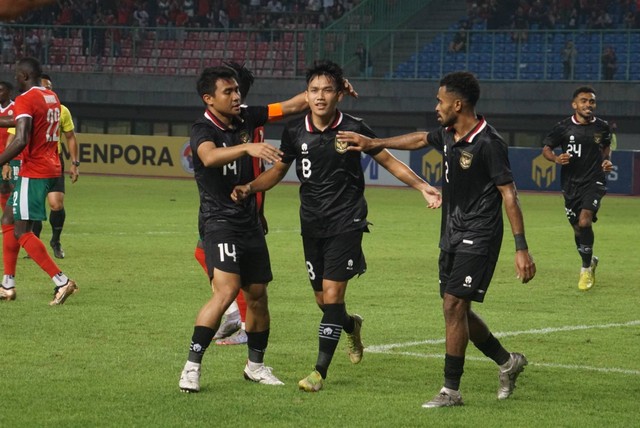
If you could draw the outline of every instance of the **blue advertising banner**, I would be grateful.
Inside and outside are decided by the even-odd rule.
[[[509,147],[509,156],[514,177],[518,189],[523,190],[548,191],[560,191],[560,167],[547,160],[542,156],[541,149],[535,148],[527,148]],[[609,174],[607,185],[609,193],[626,194],[634,194],[634,168],[639,169],[640,165],[634,162],[634,151],[617,151],[612,154],[612,160],[615,169]],[[442,155],[434,149],[427,148],[411,152],[409,165],[413,170],[433,185],[440,186],[443,172]]]

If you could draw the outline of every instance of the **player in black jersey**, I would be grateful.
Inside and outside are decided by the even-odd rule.
[[[202,357],[219,326],[223,314],[242,289],[246,297],[248,309],[246,325],[248,352],[248,360],[244,370],[244,378],[270,386],[283,384],[263,362],[269,335],[270,319],[268,307],[267,285],[272,279],[269,255],[255,197],[248,198],[241,204],[236,204],[229,197],[235,185],[247,183],[254,178],[253,157],[269,162],[281,160],[281,152],[267,143],[252,143],[254,130],[268,122],[269,107],[242,107],[237,74],[230,67],[212,67],[204,70],[198,79],[197,90],[206,107],[204,114],[192,127],[190,142],[193,158],[195,177],[200,196],[199,224],[204,242],[206,263],[214,292],[212,297],[201,309],[196,319],[189,355],[179,382],[180,390],[187,392],[198,392]]]
[[[433,132],[417,132],[384,139],[374,139],[353,133],[340,133],[338,137],[351,145],[347,149],[357,151],[384,148],[412,150],[431,145],[443,153],[444,173],[439,269],[440,292],[442,297],[446,331],[446,349],[444,373],[444,386],[438,395],[421,406],[427,408],[463,405],[459,387],[464,365],[466,348],[470,339],[476,347],[500,366],[498,399],[508,398],[514,390],[516,379],[528,362],[521,353],[509,353],[491,333],[484,321],[471,309],[471,301],[482,302],[494,272],[501,246],[503,231],[502,207],[503,203],[514,235],[516,247],[515,264],[517,275],[524,284],[535,276],[535,265],[528,249],[524,233],[524,224],[508,157],[508,147],[496,130],[486,122],[485,118],[476,114],[475,107],[480,94],[479,82],[470,72],[454,72],[441,79],[437,96],[436,115],[441,128]]]
[[[572,116],[557,123],[543,141],[543,156],[550,161],[561,165],[561,185],[564,198],[566,215],[574,231],[574,237],[578,252],[582,260],[582,267],[579,279],[578,288],[583,291],[589,290],[595,284],[595,272],[599,258],[593,255],[594,235],[592,224],[597,221],[597,213],[606,192],[606,174],[614,168],[610,158],[611,131],[607,122],[594,116],[596,105],[596,95],[594,89],[587,86],[576,88],[573,94],[572,105],[574,112]],[[559,156],[553,151],[558,147],[563,151]]]
[[[310,393],[321,389],[343,328],[347,334],[350,360],[355,364],[361,362],[363,350],[361,335],[362,316],[347,314],[344,297],[349,279],[365,272],[366,264],[361,245],[363,233],[368,231],[367,206],[364,196],[364,175],[361,163],[361,153],[347,152],[346,145],[337,138],[338,130],[347,130],[364,133],[373,137],[373,132],[362,120],[338,111],[337,106],[344,94],[342,69],[331,61],[318,61],[306,72],[306,93],[310,113],[287,124],[282,137],[282,160],[250,183],[235,188],[231,198],[243,204],[251,194],[271,189],[284,177],[294,160],[300,183],[300,217],[306,265],[317,303],[323,312],[319,330],[319,352],[315,370],[299,382],[299,388]],[[439,207],[441,202],[440,192],[417,176],[410,168],[382,148],[368,152],[376,161],[404,183],[420,191],[431,209]]]

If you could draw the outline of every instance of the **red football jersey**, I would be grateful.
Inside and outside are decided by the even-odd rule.
[[[3,108],[0,105],[0,117],[14,116],[14,112],[13,108],[15,103],[11,100],[8,105]],[[6,144],[8,137],[8,128],[4,128],[0,127],[0,153],[4,152]]]
[[[36,178],[52,178],[60,176],[61,166],[57,149],[58,145],[61,107],[57,95],[53,92],[41,87],[32,87],[15,99],[14,114],[16,124],[22,117],[32,117],[32,132],[30,141],[22,152],[22,163],[19,175],[23,177]]]

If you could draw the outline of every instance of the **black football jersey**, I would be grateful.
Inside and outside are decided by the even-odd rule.
[[[235,186],[248,183],[255,178],[255,174],[252,157],[247,155],[221,167],[205,167],[198,155],[198,146],[204,142],[209,141],[214,143],[216,147],[227,147],[252,143],[255,129],[264,125],[268,119],[268,111],[266,107],[243,107],[239,116],[235,119],[231,128],[227,127],[208,111],[192,125],[190,140],[190,146],[192,151],[195,179],[198,187],[200,198],[200,224],[209,227],[213,227],[217,224],[240,228],[253,227],[259,224],[256,205],[256,196],[252,195],[239,204],[231,200],[230,196]],[[204,231],[200,230],[201,236],[204,236]]]
[[[479,122],[467,135],[458,141],[454,141],[454,130],[450,128],[441,128],[427,135],[428,143],[443,153],[444,173],[442,188],[443,197],[440,248],[449,252],[462,252],[480,254],[499,251],[503,235],[502,196],[497,186],[511,183],[513,179],[508,156],[508,146],[494,128],[488,124],[482,116],[478,116]]]
[[[301,230],[303,236],[319,238],[334,236],[340,233],[367,228],[367,205],[364,195],[365,180],[361,162],[361,153],[346,150],[346,143],[341,143],[337,138],[338,130],[353,131],[371,137],[375,137],[374,133],[362,120],[338,111],[334,122],[322,132],[313,125],[310,114],[296,119],[288,123],[282,135],[281,150],[284,154],[282,161],[290,165],[296,159],[296,173],[301,183],[299,193],[301,204],[300,208]]]
[[[571,193],[571,189],[578,188],[585,184],[596,182],[605,184],[606,176],[602,168],[603,157],[602,150],[611,144],[611,131],[607,122],[595,117],[587,124],[581,124],[575,120],[574,115],[559,122],[544,139],[543,144],[553,149],[560,147],[563,152],[569,152],[572,156],[568,164],[561,167],[561,184],[563,191]]]

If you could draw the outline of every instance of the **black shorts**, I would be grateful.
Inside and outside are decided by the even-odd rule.
[[[441,251],[439,259],[439,270],[440,292],[441,297],[444,297],[445,292],[462,299],[482,302],[485,296],[493,275],[497,261],[497,257],[492,257],[489,255],[484,255],[465,253],[452,253]]]
[[[322,291],[322,281],[325,279],[339,282],[346,281],[357,275],[363,274],[366,270],[366,260],[361,246],[364,230],[357,230],[326,238],[313,238],[303,237],[303,243],[306,265],[311,285],[315,291]]]
[[[588,210],[593,211],[593,222],[597,222],[597,212],[600,207],[602,198],[606,195],[606,185],[595,182],[571,192],[571,196],[566,192],[564,196],[565,202],[565,210],[567,218],[571,225],[576,225],[579,221],[580,212],[583,210]]]
[[[60,156],[61,170],[61,174],[56,180],[53,186],[50,190],[49,192],[58,192],[65,193],[65,182],[64,169],[65,169],[63,156],[61,154]]]
[[[217,228],[207,231],[204,237],[204,250],[209,277],[213,279],[213,269],[240,275],[242,285],[255,284],[266,284],[273,279],[270,263],[270,259],[263,229],[258,225],[250,230],[240,231],[224,228]]]

